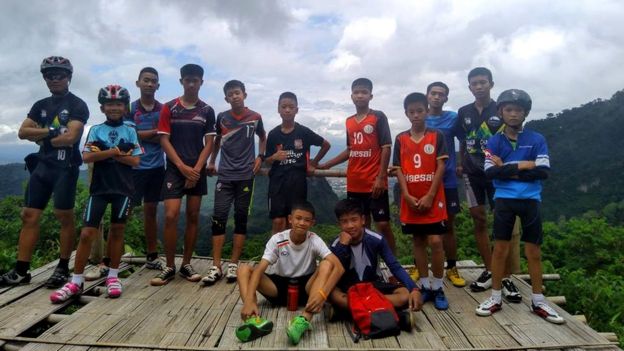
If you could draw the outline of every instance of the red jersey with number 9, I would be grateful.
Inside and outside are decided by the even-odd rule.
[[[371,193],[376,178],[380,170],[380,163],[382,146],[386,145],[391,146],[392,141],[387,118],[384,113],[380,111],[370,110],[367,116],[358,122],[355,115],[346,119],[347,143],[349,150],[349,158],[347,172],[347,192]],[[384,181],[384,185],[387,190],[387,177]]]
[[[409,194],[419,199],[425,195],[431,188],[439,159],[447,159],[448,155],[443,134],[438,130],[427,129],[422,139],[417,142],[412,138],[409,130],[397,135],[394,148],[393,165],[400,168],[406,180]],[[441,181],[433,200],[431,210],[424,212],[416,211],[410,208],[402,196],[401,198],[400,219],[403,224],[427,224],[440,222],[447,219],[443,182]]]

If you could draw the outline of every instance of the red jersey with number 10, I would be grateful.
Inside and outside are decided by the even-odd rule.
[[[436,130],[427,129],[422,139],[417,142],[412,138],[409,130],[401,133],[396,138],[393,159],[393,165],[400,168],[406,180],[409,194],[417,198],[423,197],[431,188],[439,159],[449,158],[443,134]],[[433,200],[431,209],[425,212],[415,211],[410,208],[402,196],[401,198],[400,221],[405,224],[427,224],[440,222],[447,219],[443,182],[441,181]]]
[[[347,143],[349,150],[349,158],[347,172],[347,192],[371,193],[374,182],[380,170],[380,163],[382,146],[386,145],[391,146],[392,142],[387,118],[384,113],[380,111],[370,110],[367,116],[359,122],[354,115],[346,119]],[[383,180],[385,188],[388,188],[387,178]]]

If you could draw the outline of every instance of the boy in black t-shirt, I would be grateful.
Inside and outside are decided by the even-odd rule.
[[[283,92],[278,99],[278,111],[283,123],[271,130],[268,135],[266,153],[267,157],[265,161],[270,164],[268,201],[269,215],[272,220],[272,234],[278,233],[288,228],[286,219],[291,210],[292,203],[307,201],[307,172],[313,172],[318,163],[331,147],[329,142],[308,128],[294,121],[298,110],[298,103],[296,95],[291,92]],[[310,162],[309,157],[311,145],[320,146],[321,148],[315,157]]]
[[[186,64],[180,70],[180,82],[184,90],[183,95],[164,104],[160,113],[158,128],[161,146],[167,157],[167,163],[162,190],[165,210],[164,247],[166,258],[166,267],[155,277],[149,283],[154,286],[161,286],[166,284],[176,276],[175,258],[178,226],[182,197],[186,195],[186,205],[185,209],[186,221],[183,256],[179,274],[188,281],[197,282],[202,278],[194,269],[190,262],[196,243],[201,202],[202,196],[207,194],[207,185],[205,165],[212,150],[215,131],[215,117],[213,108],[200,99],[198,94],[203,81],[204,70],[201,66],[194,64]]]

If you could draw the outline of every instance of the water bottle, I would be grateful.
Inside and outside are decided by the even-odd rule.
[[[298,307],[298,296],[299,290],[298,281],[295,279],[291,279],[289,282],[287,294],[287,310],[290,311],[297,311]]]

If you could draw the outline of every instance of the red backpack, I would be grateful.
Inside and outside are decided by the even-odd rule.
[[[360,335],[366,339],[373,338],[380,338],[399,335],[400,331],[399,322],[399,318],[391,302],[369,282],[364,282],[356,284],[349,288],[347,293],[349,306],[354,322],[354,341],[358,342]]]

